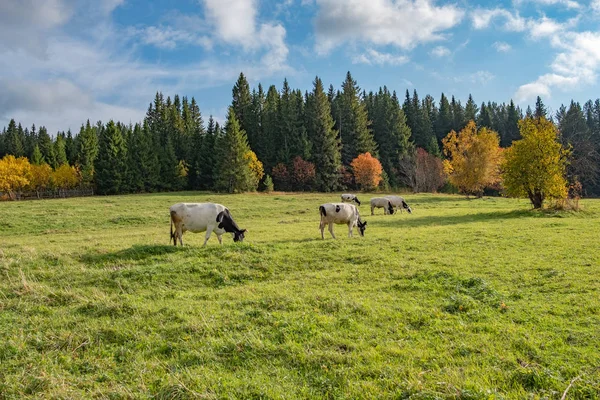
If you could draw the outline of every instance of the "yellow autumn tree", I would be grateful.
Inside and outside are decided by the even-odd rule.
[[[256,190],[260,181],[264,175],[263,163],[258,159],[256,154],[252,150],[248,150],[244,155],[244,159],[245,159],[251,172],[251,176],[250,177],[251,181],[248,186],[254,190]]]
[[[351,165],[355,181],[363,190],[373,190],[378,186],[382,179],[382,175],[383,169],[381,164],[377,158],[372,157],[369,151],[359,155],[351,162]]]
[[[52,168],[48,164],[44,163],[39,165],[31,165],[29,188],[37,193],[39,199],[39,192],[51,186]]]
[[[470,121],[459,133],[452,131],[442,140],[444,153],[447,158],[444,162],[444,169],[450,182],[459,188],[462,193],[482,196],[484,188],[500,182],[500,165],[502,154],[499,144],[499,137],[496,132],[487,128],[482,128],[478,130],[474,122]]]
[[[79,183],[80,179],[77,169],[67,164],[63,164],[54,171],[52,175],[52,180],[55,186],[60,189],[68,189],[73,188]]]
[[[29,183],[29,179],[31,170],[31,166],[27,158],[24,157],[16,158],[12,155],[7,155],[0,160],[0,192],[6,193],[11,199],[15,199],[15,193],[25,188]]]
[[[570,150],[563,148],[558,139],[558,131],[554,124],[544,118],[527,118],[518,122],[522,139],[514,142],[510,148],[505,151],[505,159],[502,166],[503,172],[503,181],[506,192],[509,196],[529,198],[534,208],[538,209],[542,207],[545,199],[565,199],[568,193],[566,175],[567,160]]]

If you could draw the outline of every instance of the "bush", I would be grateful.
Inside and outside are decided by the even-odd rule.
[[[267,193],[269,193],[273,191],[274,190],[274,186],[273,181],[270,175],[267,174],[263,182],[263,190]]]

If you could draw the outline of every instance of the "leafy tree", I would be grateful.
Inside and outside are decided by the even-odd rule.
[[[470,121],[458,134],[454,131],[450,132],[447,137],[443,139],[444,153],[448,158],[444,161],[444,169],[451,183],[458,187],[460,191],[466,194],[475,194],[480,197],[483,193],[483,189],[499,181],[499,168],[501,157],[498,134],[487,128],[482,128],[478,131],[474,122]]]
[[[31,165],[30,175],[29,180],[29,188],[35,191],[38,197],[40,197],[40,192],[51,186],[52,180],[51,180],[53,172],[51,167],[48,164],[45,163],[41,164],[35,164]]]
[[[305,190],[310,189],[314,182],[316,175],[316,171],[315,166],[313,163],[303,160],[300,156],[296,156],[293,161],[292,178],[294,185],[295,190]]]
[[[79,175],[76,168],[68,165],[69,164],[61,164],[52,174],[52,181],[55,187],[64,190],[73,188],[77,186],[79,182]]]
[[[252,150],[248,150],[244,155],[244,158],[251,172],[251,176],[249,184],[249,190],[256,190],[260,181],[264,175],[263,162],[259,161],[256,154]]]
[[[317,188],[322,191],[330,191],[335,190],[338,186],[338,170],[341,164],[340,142],[337,136],[337,132],[333,129],[334,124],[331,114],[330,106],[324,91],[322,82],[320,78],[316,77],[313,83],[314,87],[312,92],[308,97],[306,108],[306,123],[308,136],[312,143],[312,161],[314,162],[317,172],[316,180]]]
[[[382,179],[382,175],[383,169],[381,164],[378,159],[374,158],[369,152],[360,154],[352,161],[351,165],[355,181],[364,191],[376,189]]]
[[[554,125],[543,117],[538,119],[531,117],[520,121],[519,126],[522,139],[513,142],[512,146],[505,151],[503,166],[503,183],[508,195],[516,197],[528,196],[533,207],[537,209],[542,207],[545,200],[549,198],[558,199],[564,199],[567,195],[567,182],[565,178],[568,152],[558,140],[558,131]]]
[[[216,150],[218,157],[215,180],[215,187],[217,190],[231,193],[243,192],[256,189],[253,185],[254,179],[252,170],[250,168],[248,160],[245,155],[250,149],[245,131],[241,129],[233,107],[230,107],[228,112],[227,119],[223,136],[219,138],[216,144]]]
[[[121,131],[114,122],[110,120],[101,134],[99,140],[99,147],[98,158],[96,162],[96,181],[97,189],[100,194],[116,194],[121,192],[127,185],[126,178],[126,145]]]
[[[278,190],[288,190],[290,182],[290,175],[287,168],[285,164],[279,163],[272,169],[272,173],[275,185],[277,186]]]
[[[15,199],[16,193],[28,186],[30,182],[29,179],[31,170],[31,166],[26,157],[18,157],[18,158],[11,154],[10,154],[3,157],[0,161],[0,192],[8,193],[8,194],[11,199]]]

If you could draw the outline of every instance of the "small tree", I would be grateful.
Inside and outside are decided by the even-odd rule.
[[[28,185],[31,171],[31,166],[27,158],[23,157],[16,158],[14,155],[6,155],[0,162],[0,192],[6,192],[10,198],[14,200],[16,197],[16,193],[20,191]]]
[[[545,199],[549,198],[558,199],[563,199],[567,197],[567,182],[565,177],[567,161],[569,150],[563,148],[558,140],[558,132],[554,124],[541,117],[539,119],[530,117],[518,122],[522,139],[514,142],[510,148],[506,150],[503,166],[503,179],[507,194],[516,197],[527,196],[535,209],[542,208]]]
[[[285,164],[279,163],[271,171],[275,185],[277,186],[278,190],[286,190],[289,188],[290,178],[288,170]]]
[[[270,193],[273,192],[274,188],[273,180],[272,179],[270,175],[266,175],[264,180],[263,183],[263,188],[266,193]]]
[[[264,175],[263,163],[259,160],[258,160],[257,156],[254,151],[249,150],[244,154],[244,158],[247,162],[249,168],[251,172],[250,176],[249,189],[252,190],[256,190],[260,181]]]
[[[52,169],[48,164],[44,163],[40,165],[35,164],[31,166],[30,180],[29,187],[36,192],[39,199],[40,195],[40,191],[44,190],[51,185]]]
[[[352,161],[351,165],[356,183],[364,190],[372,190],[376,188],[381,180],[383,169],[379,160],[371,156],[369,152],[360,154]]]
[[[303,160],[300,156],[296,156],[293,161],[293,174],[292,178],[295,185],[297,185],[297,188],[303,190],[310,189],[315,180],[316,175],[316,171],[315,166],[313,163]]]
[[[444,153],[448,158],[444,162],[444,169],[451,183],[458,187],[461,192],[467,194],[476,194],[478,198],[482,196],[484,188],[498,182],[500,178],[499,169],[501,158],[501,151],[499,145],[499,137],[497,133],[487,128],[482,128],[478,131],[474,122],[470,121],[458,134],[453,130],[443,139]]]

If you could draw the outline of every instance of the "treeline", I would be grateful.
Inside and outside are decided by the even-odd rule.
[[[501,147],[507,147],[520,138],[518,122],[527,116],[548,118],[559,128],[561,144],[572,149],[568,172],[569,180],[580,181],[586,195],[600,195],[599,173],[600,129],[600,99],[583,104],[573,102],[550,116],[539,96],[534,108],[521,109],[510,100],[509,104],[489,102],[477,105],[470,95],[464,106],[460,101],[442,94],[438,104],[430,94],[420,98],[416,90],[406,93],[402,101],[395,92],[384,87],[375,92],[364,92],[349,72],[338,90],[331,84],[327,90],[317,76],[309,93],[290,88],[286,79],[279,91],[273,84],[265,91],[261,84],[252,89],[242,73],[232,89],[232,103],[224,126],[220,126],[211,116],[206,123],[194,98],[166,97],[157,93],[142,122],[132,125],[113,121],[83,124],[78,133],[60,132],[52,138],[44,127],[24,128],[12,120],[0,135],[0,158],[7,154],[28,158],[34,165],[47,164],[55,170],[65,163],[77,168],[82,186],[94,186],[99,194],[108,194],[165,191],[186,189],[237,192],[275,185],[275,190],[310,190],[327,191],[358,188],[353,177],[351,163],[360,154],[369,153],[380,160],[383,170],[380,187],[410,186],[417,190],[435,190],[440,184],[419,183],[407,178],[406,170],[418,170],[423,182],[440,182],[440,165],[442,141],[452,130],[458,132],[472,120],[480,127],[498,131]]]

